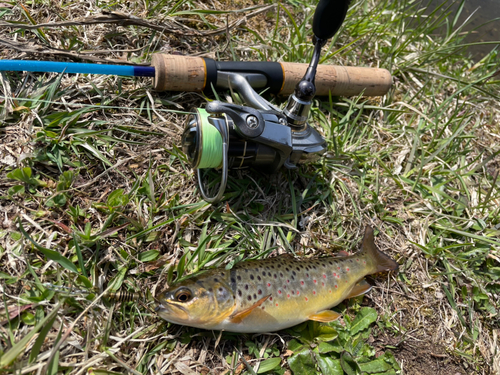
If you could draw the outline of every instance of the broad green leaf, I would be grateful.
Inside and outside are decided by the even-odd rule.
[[[362,371],[371,374],[376,373],[385,372],[392,369],[392,366],[386,362],[383,358],[379,358],[372,361],[363,363],[358,363],[359,366]]]
[[[82,253],[79,245],[77,236],[76,235],[74,231],[73,233],[73,243],[75,247],[75,251],[77,255],[79,265],[84,277],[86,278],[88,277],[87,274],[85,267],[85,263],[84,262]]]
[[[35,326],[32,330],[5,353],[0,357],[0,369],[4,368],[12,363],[19,355],[23,353],[26,347],[37,332],[56,316],[61,304],[58,304],[50,314],[49,314]]]
[[[361,371],[360,371],[359,367],[354,359],[348,352],[344,352],[341,356],[340,361],[341,366],[344,371],[347,375],[356,375],[360,374]]]
[[[325,342],[321,342],[318,346],[318,352],[324,354],[332,352],[340,353],[344,350],[341,346],[333,344],[334,343]]]
[[[68,259],[56,251],[45,248],[36,243],[27,233],[22,225],[21,219],[19,222],[19,226],[20,230],[27,239],[34,245],[36,249],[43,253],[47,258],[54,261],[60,265],[68,270],[78,274],[78,271],[75,265]]]
[[[327,355],[317,355],[316,358],[318,364],[321,370],[321,375],[344,375],[344,372],[340,363],[340,359],[336,359],[331,357]]]
[[[360,309],[360,310],[351,325],[350,333],[354,336],[359,332],[369,327],[369,325],[376,321],[377,317],[377,313],[375,309],[368,307],[364,307]]]
[[[266,360],[261,363],[257,372],[259,374],[267,372],[274,369],[274,368],[279,367],[281,362],[281,358],[277,357],[275,358],[271,358]]]
[[[121,266],[118,271],[118,272],[111,282],[109,283],[109,287],[111,292],[115,292],[119,290],[122,284],[126,274],[128,270],[128,266]]]
[[[25,187],[22,185],[17,185],[10,187],[7,192],[9,196],[13,196],[17,194],[22,195],[25,193]]]
[[[156,259],[160,253],[158,250],[149,250],[144,252],[143,252],[138,255],[138,259],[143,262],[148,262]]]
[[[36,358],[38,355],[48,333],[52,327],[57,317],[57,314],[53,314],[50,320],[47,321],[47,322],[41,330],[31,350],[31,352],[29,358],[29,363],[33,363]]]
[[[336,329],[330,326],[321,324],[317,329],[316,335],[316,339],[315,340],[319,342],[323,341],[326,342],[331,341],[338,337],[338,334]]]
[[[309,349],[305,349],[300,352],[292,356],[288,359],[288,363],[293,373],[297,375],[316,375],[315,363],[314,362],[311,351]]]

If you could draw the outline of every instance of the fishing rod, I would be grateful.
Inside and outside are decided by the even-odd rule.
[[[121,65],[25,60],[0,60],[0,71],[16,71],[79,74],[113,75],[127,77],[153,77],[153,88],[157,91],[203,91],[210,93],[213,88],[228,88],[226,73],[236,73],[242,75],[254,89],[263,89],[267,88],[269,93],[280,95],[287,95],[291,94],[307,69],[307,64],[284,62],[258,62],[218,61],[208,58],[157,53],[152,55],[151,66],[135,65]],[[385,69],[361,67],[349,67],[329,65],[319,65],[317,75],[317,95],[348,96],[358,95],[362,93],[366,96],[380,96],[386,94],[392,83],[391,74]]]
[[[318,65],[322,47],[338,31],[346,16],[350,0],[320,0],[313,17],[314,51],[310,64],[275,62],[222,62],[207,58],[156,53],[152,55],[151,66],[134,66],[13,60],[0,60],[0,71],[18,71],[100,74],[153,77],[153,88],[158,91],[199,91],[210,92],[215,88],[229,88],[238,93],[246,105],[237,105],[216,100],[207,104],[205,108],[195,108],[187,119],[181,142],[183,150],[197,174],[200,194],[207,202],[216,203],[222,199],[227,183],[229,169],[252,167],[265,173],[275,173],[282,167],[294,170],[300,164],[318,159],[326,150],[326,140],[307,122],[314,95],[350,96],[357,95],[376,96],[385,95],[393,83],[391,75],[386,69],[324,65]],[[221,180],[215,194],[209,195],[204,186],[201,173],[205,169],[221,169]],[[254,90],[264,88],[270,93],[290,96],[283,110],[276,107]]]

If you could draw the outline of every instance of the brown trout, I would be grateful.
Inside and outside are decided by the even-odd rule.
[[[368,275],[384,271],[397,271],[399,265],[375,246],[372,228],[366,227],[361,250],[354,255],[342,257],[327,257],[299,260],[287,255],[261,260],[242,262],[236,265],[230,270],[219,268],[188,279],[164,291],[158,299],[159,303],[157,311],[161,318],[173,323],[206,329],[248,333],[271,332],[287,328],[308,320],[328,322],[338,319],[340,315],[330,309],[345,299],[357,296],[367,292],[372,288],[363,278]]]

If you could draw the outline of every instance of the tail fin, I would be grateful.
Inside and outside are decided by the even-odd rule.
[[[372,227],[366,226],[365,233],[363,238],[361,252],[365,254],[372,261],[375,268],[374,273],[386,271],[396,271],[397,273],[399,267],[398,263],[378,249],[374,241],[374,233]]]

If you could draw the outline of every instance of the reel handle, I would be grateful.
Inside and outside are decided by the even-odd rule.
[[[339,30],[346,16],[350,2],[350,0],[320,0],[319,4],[317,5],[313,19],[313,32],[316,38],[322,40],[327,40],[333,37],[335,33]]]
[[[212,87],[224,87],[225,82],[217,82],[218,72],[227,72],[238,73],[246,77],[253,88],[260,89],[266,87],[271,88],[268,92],[281,95],[288,95],[292,94],[297,83],[301,81],[309,65],[303,63],[273,62],[218,62],[208,58],[163,54],[152,54],[152,61],[151,65],[155,68],[154,89],[158,91],[211,91]],[[392,77],[389,71],[385,69],[362,67],[347,67],[331,65],[318,65],[315,82],[316,86],[316,95],[323,96],[331,95],[336,96],[354,96],[362,93],[366,96],[383,96],[388,92],[392,84]]]

